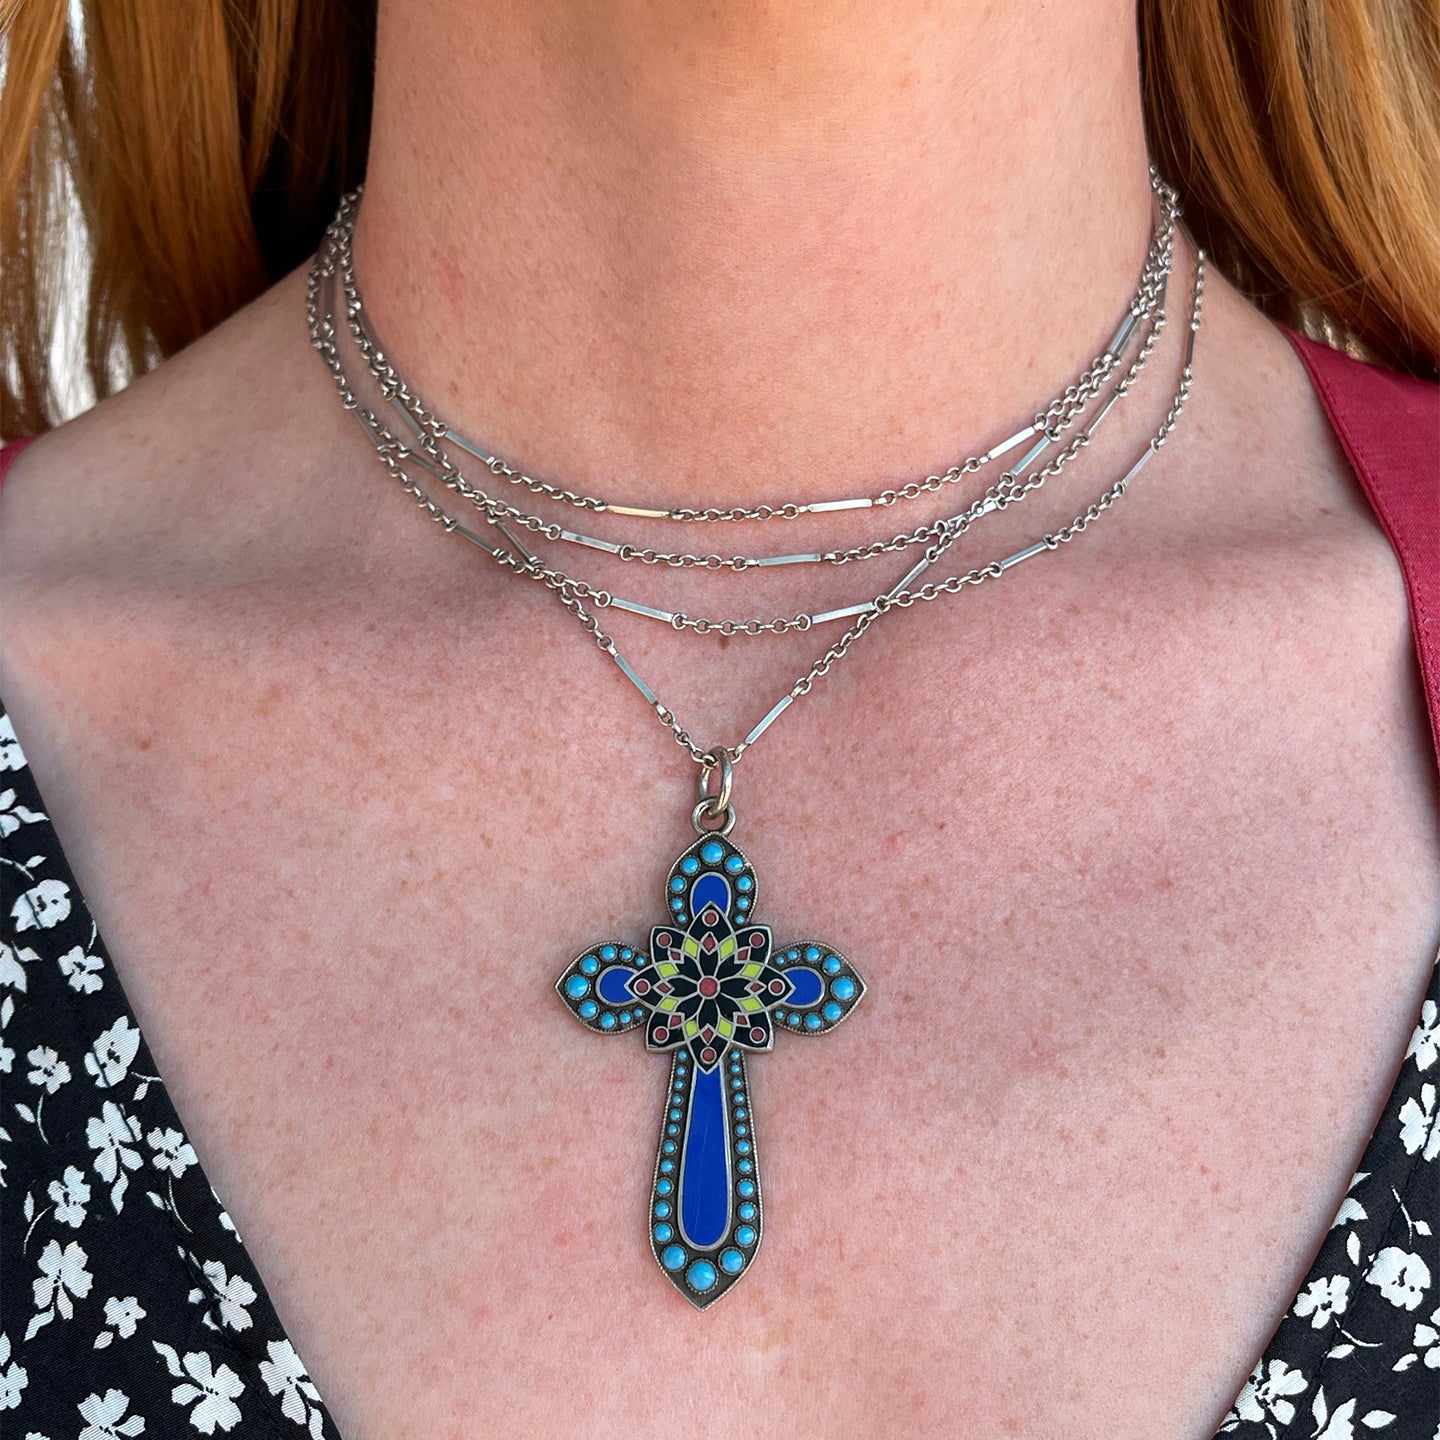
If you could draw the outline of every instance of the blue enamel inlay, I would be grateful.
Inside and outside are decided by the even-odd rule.
[[[730,1198],[725,1110],[719,1068],[698,1072],[691,1094],[686,1138],[682,1156],[679,1200],[682,1229],[686,1238],[699,1249],[719,1244],[728,1229]]]
[[[771,1043],[773,1028],[820,1034],[842,1019],[866,987],[842,956],[820,942],[803,942],[784,951],[773,950],[768,929],[751,936],[758,881],[745,858],[717,832],[701,837],[677,857],[665,880],[664,900],[671,919],[653,927],[649,944],[631,949],[618,940],[583,952],[560,976],[560,996],[590,1029],[613,1033],[645,1024],[648,1044],[673,1051],[670,1088],[664,1103],[649,1218],[653,1250],[662,1267],[697,1308],[706,1308],[747,1271],[762,1235],[759,1178],[743,1051]],[[634,990],[642,966],[647,977],[672,953],[691,989],[678,985],[673,1003],[688,1006],[674,1021],[696,1021],[690,993],[710,975],[727,982],[754,958],[764,977],[749,995],[750,974],[721,994],[719,1020],[698,1011],[719,1033],[685,1036],[664,1026],[658,1006],[673,990],[642,998]],[[714,936],[698,957],[679,954],[681,936],[693,950],[703,931]],[[722,916],[707,925],[700,916]]]
[[[807,1007],[818,1002],[824,994],[824,981],[817,971],[804,967],[790,967],[784,973],[794,987],[788,1003],[800,1007]]]
[[[713,904],[723,914],[728,914],[730,907],[730,893],[728,884],[721,875],[711,873],[703,875],[694,882],[691,892],[691,913],[698,916],[708,904]]]
[[[635,972],[627,967],[613,966],[602,973],[597,983],[597,992],[602,1000],[611,1005],[623,1005],[632,1002],[634,998],[630,990],[629,983]]]

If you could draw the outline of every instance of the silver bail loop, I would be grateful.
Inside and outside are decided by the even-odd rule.
[[[708,753],[702,761],[698,783],[698,802],[692,812],[692,824],[698,834],[717,832],[727,836],[735,823],[735,814],[731,799],[733,772],[733,763],[727,749],[721,749],[717,752]],[[712,793],[711,783],[718,773],[718,789]]]

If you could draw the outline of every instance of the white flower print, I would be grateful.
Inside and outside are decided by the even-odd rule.
[[[1427,1368],[1440,1369],[1440,1308],[1431,1315],[1429,1323],[1421,1322],[1416,1325],[1412,1342]]]
[[[1354,1414],[1358,1401],[1354,1398],[1344,1401],[1328,1418],[1328,1423],[1319,1417],[1324,1415],[1324,1394],[1323,1389],[1317,1398],[1316,1405],[1318,1412],[1317,1419],[1324,1429],[1317,1430],[1314,1440],[1353,1440],[1354,1435],[1353,1426]]]
[[[240,1243],[240,1237],[232,1218],[224,1207],[212,1184],[209,1188],[212,1198],[219,1211],[218,1217],[220,1225],[232,1234],[237,1242]]]
[[[258,1372],[270,1393],[282,1396],[281,1414],[298,1425],[308,1425],[314,1440],[320,1440],[323,1424],[320,1395],[290,1341],[270,1341],[267,1345],[269,1358],[259,1363]],[[313,1402],[314,1409],[306,1402]]]
[[[16,802],[16,792],[11,788],[0,793],[0,837],[11,834],[18,830],[22,824],[43,821],[49,818],[42,813],[32,811]]]
[[[105,1319],[107,1324],[113,1327],[121,1338],[128,1338],[134,1334],[137,1322],[148,1313],[141,1307],[137,1298],[131,1295],[122,1299],[113,1297],[105,1301]]]
[[[24,755],[15,736],[12,723],[7,714],[0,714],[0,771],[17,771],[25,767],[26,763]]]
[[[179,1379],[188,1375],[193,1382],[172,1387],[172,1400],[181,1407],[198,1401],[189,1418],[193,1428],[205,1434],[213,1434],[217,1428],[228,1432],[241,1420],[241,1410],[233,1401],[244,1391],[243,1382],[227,1365],[215,1367],[206,1352],[188,1352],[181,1363],[173,1347],[158,1341],[153,1346],[165,1359],[171,1375]]]
[[[0,1073],[10,1074],[15,1054],[14,1050],[0,1043]]]
[[[59,968],[72,989],[82,993],[92,993],[103,987],[99,972],[103,967],[100,958],[87,954],[82,947],[76,946],[58,957]]]
[[[139,1142],[142,1128],[138,1119],[126,1115],[114,1101],[105,1101],[100,1117],[92,1117],[87,1124],[87,1143],[98,1152],[93,1163],[96,1171],[105,1181],[112,1181],[111,1202],[118,1214],[121,1210],[128,1179],[123,1170],[139,1168],[143,1160],[139,1151],[131,1146]]]
[[[120,1437],[133,1437],[145,1431],[145,1419],[138,1414],[126,1417],[124,1413],[130,1404],[129,1397],[119,1389],[107,1389],[103,1398],[93,1393],[78,1405],[81,1416],[87,1423],[77,1440],[116,1440]]]
[[[201,1268],[210,1284],[223,1323],[233,1329],[241,1331],[250,1328],[252,1321],[245,1307],[253,1304],[257,1297],[255,1289],[240,1275],[228,1275],[225,1266],[218,1261],[206,1261]]]
[[[107,1088],[117,1085],[125,1076],[138,1051],[141,1037],[138,1029],[131,1024],[127,1016],[122,1015],[93,1042],[91,1049],[84,1057],[85,1068],[95,1079],[98,1087]]]
[[[1365,1276],[1366,1282],[1375,1286],[1391,1304],[1407,1310],[1414,1310],[1419,1307],[1424,1293],[1432,1283],[1428,1267],[1420,1256],[1395,1247],[1387,1247],[1379,1251]]]
[[[8,985],[24,993],[27,988],[26,976],[23,967],[24,963],[36,961],[39,957],[38,952],[28,947],[15,947],[0,941],[0,985]]]
[[[1311,1282],[1297,1299],[1294,1305],[1294,1313],[1302,1318],[1308,1316],[1313,1329],[1323,1329],[1332,1318],[1343,1315],[1348,1304],[1350,1283],[1348,1277],[1332,1276]]]
[[[1275,1431],[1269,1417],[1286,1426],[1295,1416],[1295,1405],[1286,1397],[1302,1393],[1308,1384],[1302,1372],[1289,1366],[1282,1360],[1270,1360],[1267,1368],[1263,1360],[1256,1367],[1250,1379],[1236,1400],[1231,1413],[1237,1423],[1241,1421],[1264,1424],[1273,1437]],[[1233,1422],[1224,1428],[1236,1428]]]
[[[1312,1440],[1354,1440],[1355,1433],[1354,1422],[1359,1399],[1353,1397],[1343,1402],[1327,1417],[1324,1388],[1318,1392],[1312,1407],[1312,1411],[1318,1426]],[[1360,1418],[1361,1427],[1371,1430],[1387,1428],[1397,1418],[1389,1412],[1377,1409],[1369,1411]]]
[[[10,914],[16,930],[51,929],[70,915],[71,906],[69,885],[57,879],[46,879],[27,890],[13,903]]]
[[[83,1222],[86,1214],[86,1208],[91,1197],[91,1188],[85,1180],[83,1172],[76,1166],[66,1166],[62,1180],[51,1181],[47,1192],[54,1205],[54,1217],[56,1221],[78,1229]]]
[[[38,1047],[28,1052],[27,1059],[33,1067],[27,1077],[31,1083],[44,1088],[48,1093],[53,1094],[71,1078],[70,1068],[54,1049],[49,1047]]]
[[[186,1169],[197,1163],[197,1156],[181,1131],[169,1128],[162,1130],[157,1128],[151,1130],[146,1138],[154,1153],[152,1163],[158,1168],[168,1172],[176,1178],[182,1177]]]
[[[11,1344],[8,1336],[0,1331],[0,1410],[17,1408],[21,1401],[21,1394],[28,1382],[28,1373],[25,1368],[11,1360]]]
[[[1413,1096],[1407,1098],[1399,1113],[1401,1142],[1407,1154],[1413,1155],[1423,1150],[1424,1161],[1433,1161],[1440,1153],[1440,1114],[1436,1114],[1436,1085],[1427,1082],[1421,1088],[1419,1103]]]
[[[71,1295],[81,1299],[89,1293],[94,1278],[86,1268],[87,1252],[75,1241],[71,1241],[62,1249],[58,1241],[51,1239],[42,1252],[38,1262],[39,1276],[33,1281],[34,1301],[37,1312],[27,1328],[25,1339],[29,1340],[42,1326],[50,1322],[57,1314],[63,1319],[72,1319],[74,1311]]]
[[[1422,1005],[1420,1020],[1410,1042],[1405,1058],[1415,1057],[1418,1071],[1425,1071],[1440,1058],[1440,1010],[1435,1001],[1427,998]]]

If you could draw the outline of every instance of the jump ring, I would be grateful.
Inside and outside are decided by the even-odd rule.
[[[698,803],[692,811],[692,826],[698,835],[717,834],[728,836],[735,824],[735,812],[733,806],[723,806],[723,821],[718,825],[707,825],[705,821],[717,818],[721,812],[710,810],[710,800],[706,799]]]

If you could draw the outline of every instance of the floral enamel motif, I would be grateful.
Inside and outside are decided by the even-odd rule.
[[[865,993],[864,981],[844,957],[828,945],[810,940],[775,949],[769,928],[752,920],[757,900],[756,876],[747,858],[718,832],[694,842],[673,864],[665,886],[669,921],[652,928],[647,954],[619,941],[587,948],[561,975],[556,991],[581,1024],[600,1034],[617,1034],[644,1026],[647,1050],[671,1052],[672,1060],[650,1200],[649,1225],[653,1253],[663,1272],[694,1307],[704,1310],[745,1274],[759,1247],[762,1227],[761,1179],[745,1053],[772,1050],[777,1032],[808,1036],[826,1034],[845,1019]]]

